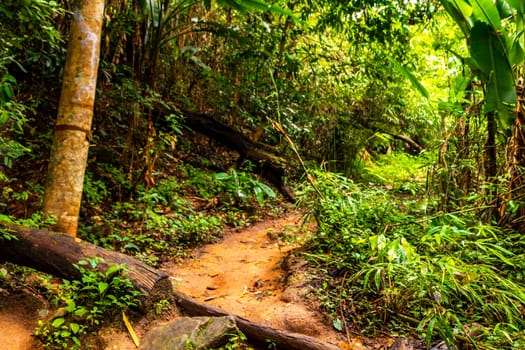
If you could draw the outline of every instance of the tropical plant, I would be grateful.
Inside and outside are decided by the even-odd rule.
[[[494,184],[499,182],[497,139],[498,130],[505,135],[506,151],[506,171],[510,176],[508,192],[502,194],[497,192],[490,195],[498,198],[495,203],[494,217],[501,222],[518,221],[525,213],[525,209],[520,208],[518,212],[511,215],[506,214],[506,203],[503,197],[518,199],[522,197],[523,169],[525,162],[525,154],[521,151],[524,139],[521,130],[521,126],[525,120],[521,105],[522,89],[518,83],[523,74],[522,66],[525,61],[523,32],[525,10],[521,1],[510,0],[492,1],[464,0],[457,1],[441,0],[442,4],[461,30],[468,44],[470,56],[461,60],[469,67],[471,74],[481,83],[484,97],[483,113],[486,117],[487,132],[485,162],[485,178]]]
[[[242,202],[247,202],[252,194],[260,205],[264,205],[265,196],[271,199],[276,197],[275,192],[267,185],[255,179],[245,172],[238,172],[234,169],[230,169],[229,173],[224,173],[224,172],[215,174],[215,179],[226,183],[225,187],[226,191]]]
[[[303,192],[309,203],[309,212],[318,222],[317,231],[309,244],[310,248],[305,256],[325,272],[320,279],[319,290],[321,300],[334,319],[334,325],[342,329],[345,324],[359,325],[366,332],[373,333],[385,325],[392,331],[416,331],[426,339],[427,347],[437,337],[443,339],[450,347],[465,341],[474,344],[491,344],[497,347],[506,346],[518,348],[523,344],[523,334],[516,330],[524,326],[520,315],[525,304],[525,286],[521,275],[516,275],[516,270],[521,268],[523,238],[494,226],[479,223],[471,210],[454,214],[439,214],[428,216],[429,210],[426,202],[400,200],[384,192],[361,187],[338,175],[316,172],[315,189],[308,185]],[[472,338],[468,329],[474,323],[483,333]],[[506,339],[500,335],[508,331],[515,340]],[[316,198],[312,206],[311,199]]]
[[[106,271],[101,271],[99,265],[105,262],[99,257],[80,261],[74,265],[81,275],[81,279],[70,281],[64,280],[59,292],[50,290],[54,304],[61,307],[46,321],[40,321],[35,333],[42,341],[46,347],[76,349],[83,349],[81,341],[82,337],[95,330],[106,320],[113,319],[130,308],[138,305],[141,293],[135,290],[130,280],[125,278],[128,269],[123,265],[110,266]]]

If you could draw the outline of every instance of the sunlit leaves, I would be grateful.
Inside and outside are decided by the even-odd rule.
[[[291,17],[295,19],[294,13],[289,10],[273,4],[264,1],[258,0],[217,0],[217,3],[222,6],[229,7],[238,11],[242,13],[248,13],[252,10],[256,10],[265,12],[269,12],[281,15],[286,15]],[[209,7],[210,0],[205,1],[207,7]]]
[[[472,21],[470,18],[472,14],[472,6],[468,2],[461,0],[440,0],[443,6],[449,14],[459,26],[465,36],[468,36],[470,32],[470,28],[472,27]]]
[[[512,8],[521,8],[520,4],[511,1],[473,0],[440,0],[447,11],[460,27],[469,41],[470,57],[464,61],[486,86],[486,95],[485,112],[499,112],[499,121],[504,128],[508,128],[513,120],[512,110],[517,100],[515,85],[515,74],[513,70],[513,64],[520,64],[524,58],[524,54],[520,38],[522,33],[513,32],[511,25],[503,26],[502,19],[512,16]]]
[[[428,99],[430,96],[428,92],[418,79],[409,71],[396,61],[389,58],[389,60],[394,66],[405,78],[409,80],[413,87],[424,97]]]
[[[481,21],[486,23],[494,30],[498,31],[502,29],[502,25],[498,10],[496,6],[492,0],[471,0],[473,8],[473,15],[476,20]]]

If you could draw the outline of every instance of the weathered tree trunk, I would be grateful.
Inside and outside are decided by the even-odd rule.
[[[497,160],[496,137],[496,132],[497,128],[494,111],[487,114],[487,138],[485,146],[485,163],[485,175],[487,182],[494,182],[497,175]]]
[[[78,0],[73,2],[73,17],[69,38],[62,90],[54,134],[43,204],[44,211],[51,214],[57,218],[56,230],[76,237],[79,212],[88,153],[89,142],[91,138],[91,128],[98,68],[101,32],[104,6],[104,0]]]
[[[250,340],[263,343],[267,340],[274,341],[278,349],[297,350],[341,350],[338,346],[329,343],[323,342],[316,338],[297,333],[292,333],[280,330],[261,324],[253,322],[215,307],[195,300],[181,293],[174,292],[178,303],[186,314],[193,316],[232,316],[235,320],[238,327],[247,337]]]
[[[19,226],[7,226],[11,233],[16,236],[17,240],[0,240],[0,261],[6,261],[21,265],[26,266],[70,280],[81,278],[80,272],[72,266],[85,258],[101,257],[105,261],[99,265],[103,272],[111,265],[125,264],[129,272],[126,276],[133,284],[136,289],[145,295],[141,306],[144,310],[151,306],[151,302],[161,298],[165,295],[171,294],[172,286],[167,273],[153,268],[124,254],[116,252],[84,242],[77,238],[61,233]]]
[[[211,116],[203,113],[187,111],[181,111],[185,118],[184,124],[193,130],[199,133],[209,137],[221,143],[230,149],[238,152],[241,156],[254,162],[260,171],[262,176],[279,189],[286,199],[295,203],[295,197],[285,181],[287,161],[275,154],[272,147],[252,140],[243,134],[220,122]]]

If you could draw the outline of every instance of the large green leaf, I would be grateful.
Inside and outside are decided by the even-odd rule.
[[[525,53],[521,43],[523,40],[522,36],[523,38],[524,33],[520,31],[514,38],[514,40],[510,49],[509,54],[510,61],[513,66],[518,66],[524,63],[525,61]]]
[[[464,0],[453,0],[453,2],[461,12],[464,17],[465,18],[469,18],[472,14],[473,10],[471,5],[466,1]]]
[[[521,0],[506,0],[506,1],[516,12],[513,19],[514,23],[516,26],[516,32],[522,33],[525,28],[525,23],[524,25],[525,17],[525,1]]]
[[[517,100],[513,70],[506,52],[499,34],[494,31],[489,24],[482,22],[476,22],[471,32],[470,53],[471,57],[477,63],[477,67],[484,73],[481,79],[487,83],[487,92],[485,108],[487,112],[508,112],[515,104]]]
[[[251,10],[257,10],[261,11],[274,13],[276,14],[290,16],[292,19],[297,20],[296,16],[289,10],[281,7],[277,5],[267,3],[261,0],[217,0],[217,3],[222,6],[230,7],[242,13],[247,13]]]
[[[236,1],[234,0],[217,0],[217,2],[220,6],[227,7],[234,9],[240,12],[241,13],[247,13],[247,9],[248,10],[245,6],[243,6]]]
[[[241,0],[241,4],[245,6],[263,11],[268,11],[276,14],[289,16],[295,19],[293,12],[289,10],[274,4],[269,4],[259,0]]]
[[[506,0],[506,1],[509,5],[520,13],[522,14],[525,13],[525,2],[522,1],[524,0]]]
[[[483,22],[489,24],[493,28],[498,31],[502,29],[501,19],[499,13],[498,9],[496,5],[493,0],[473,0],[471,1],[473,8],[473,15],[475,20]]]
[[[499,14],[500,18],[502,18],[502,19],[511,17],[513,13],[512,14],[512,9],[510,5],[504,0],[496,0],[496,4]]]

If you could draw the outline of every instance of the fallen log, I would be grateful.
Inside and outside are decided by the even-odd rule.
[[[424,151],[424,147],[411,138],[407,136],[395,134],[390,132],[383,131],[383,134],[384,133],[391,136],[395,139],[401,140],[402,141],[406,144],[407,144],[411,153],[416,155]]]
[[[291,202],[295,202],[296,198],[286,182],[286,168],[289,162],[275,153],[275,148],[271,146],[253,140],[242,133],[223,123],[213,116],[205,113],[185,110],[174,107],[184,117],[183,124],[193,131],[208,137],[220,143],[231,150],[238,152],[240,156],[253,162],[257,167],[262,177],[271,183],[282,193],[286,200]],[[158,106],[157,114],[162,115],[167,115],[174,112],[167,110],[165,106]],[[161,125],[162,121],[157,121],[157,124]]]
[[[10,240],[0,239],[0,261],[12,262],[18,265],[30,267],[59,277],[71,280],[81,278],[81,274],[73,265],[84,259],[98,257],[105,260],[98,265],[102,272],[113,265],[125,264],[129,272],[125,277],[131,281],[136,289],[144,295],[139,309],[145,311],[156,301],[171,293],[172,286],[167,273],[153,268],[127,255],[90,244],[79,239],[65,234],[15,225],[4,225],[0,224],[0,228],[6,229],[17,238]]]
[[[412,138],[408,136],[393,133],[385,130],[377,126],[372,123],[367,119],[362,116],[357,116],[357,118],[353,118],[352,121],[367,129],[369,129],[375,133],[381,133],[386,134],[390,136],[395,139],[399,140],[403,142],[408,146],[408,150],[410,154],[417,155],[425,150],[424,146]]]
[[[316,338],[297,333],[293,333],[273,328],[263,324],[253,322],[239,316],[210,305],[198,301],[184,294],[178,292],[174,292],[177,302],[186,314],[192,316],[232,316],[236,322],[237,326],[246,336],[248,340],[254,341],[264,344],[265,341],[269,340],[273,341],[278,349],[297,350],[342,350],[337,346],[330,343],[323,342]]]

